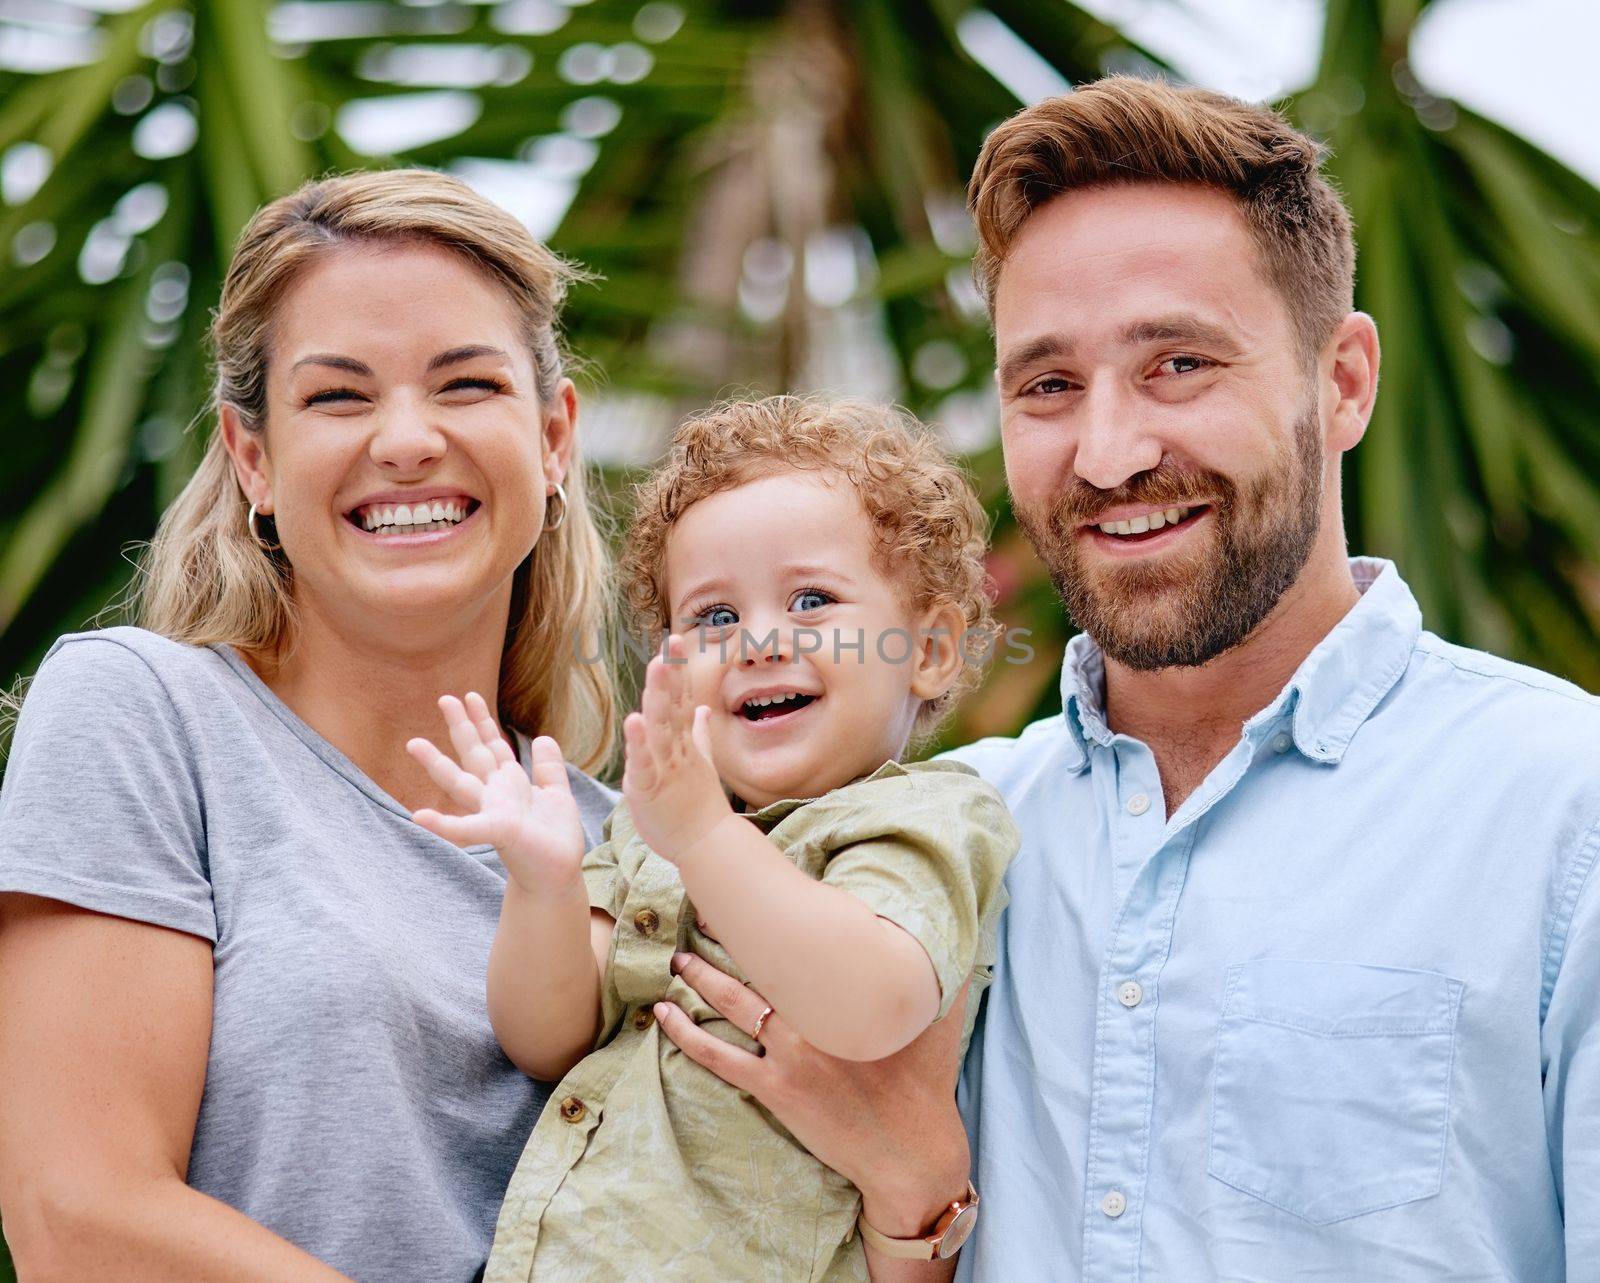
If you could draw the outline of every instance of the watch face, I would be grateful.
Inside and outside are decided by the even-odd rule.
[[[978,1208],[975,1203],[964,1207],[947,1228],[939,1243],[938,1259],[947,1260],[955,1256],[970,1236],[976,1224]]]

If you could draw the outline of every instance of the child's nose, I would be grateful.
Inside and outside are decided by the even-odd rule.
[[[792,658],[794,639],[782,624],[774,623],[764,628],[759,626],[748,628],[741,640],[739,660],[742,667],[748,668],[760,663],[788,662]]]

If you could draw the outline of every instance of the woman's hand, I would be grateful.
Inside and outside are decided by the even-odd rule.
[[[460,766],[423,737],[410,740],[405,747],[435,782],[466,814],[453,817],[428,808],[412,814],[415,823],[456,844],[491,843],[497,848],[511,878],[523,889],[535,893],[571,885],[579,878],[586,845],[578,808],[571,792],[561,750],[554,740],[544,735],[531,741],[532,780],[501,735],[483,697],[472,691],[463,702],[447,694],[439,702]]]
[[[812,1154],[860,1188],[868,1221],[894,1238],[925,1234],[944,1206],[965,1193],[969,1169],[968,1141],[955,1106],[959,1043],[967,994],[965,986],[948,1013],[899,1053],[875,1062],[848,1061],[828,1056],[805,1043],[776,1012],[764,1021],[760,1038],[765,1054],[756,1056],[701,1029],[675,1003],[657,1003],[654,1012],[664,1032],[690,1058],[766,1106]],[[761,996],[694,955],[679,954],[673,969],[722,1015],[749,1034],[767,1003]]]
[[[664,653],[648,664],[641,711],[628,715],[624,722],[626,761],[622,790],[637,832],[650,848],[674,863],[708,836],[718,822],[734,815],[712,763],[708,726],[709,708],[693,705],[689,693],[683,637],[670,634]]]

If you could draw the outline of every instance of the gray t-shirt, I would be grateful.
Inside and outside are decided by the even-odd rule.
[[[189,647],[136,628],[66,636],[51,649],[26,698],[0,793],[0,891],[22,891],[195,934],[214,943],[214,1029],[187,1180],[361,1282],[469,1280],[487,1256],[501,1195],[549,1091],[514,1068],[496,1045],[485,1006],[486,963],[506,875],[492,847],[458,848],[411,823],[407,811],[290,711],[231,649]],[[569,767],[592,846],[615,793]]]

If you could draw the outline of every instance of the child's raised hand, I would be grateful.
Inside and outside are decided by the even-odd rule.
[[[524,889],[536,892],[563,886],[579,876],[586,844],[577,806],[570,789],[561,750],[554,740],[544,735],[532,740],[532,781],[500,733],[484,699],[473,691],[462,700],[446,695],[439,702],[460,766],[423,737],[407,741],[407,750],[465,814],[453,817],[428,808],[412,814],[415,823],[457,844],[492,843],[498,850],[510,876]]]
[[[670,635],[664,655],[653,658],[648,666],[641,711],[629,714],[624,723],[626,763],[622,789],[640,838],[661,856],[674,862],[732,811],[712,763],[708,724],[710,709],[691,704],[682,636]]]

